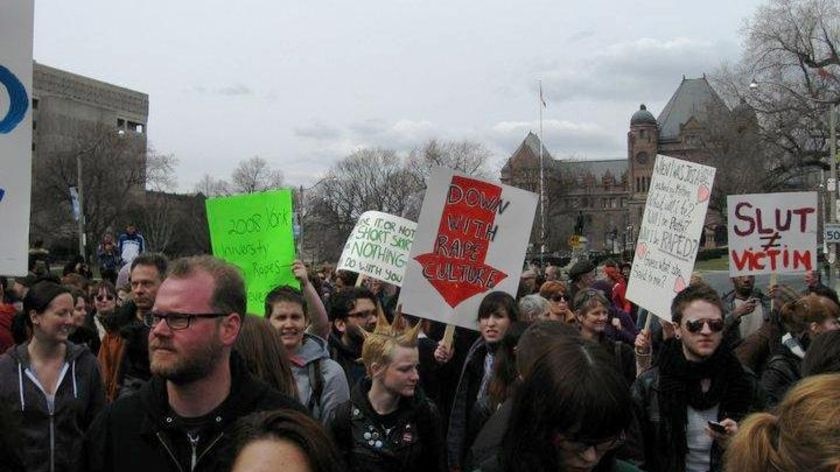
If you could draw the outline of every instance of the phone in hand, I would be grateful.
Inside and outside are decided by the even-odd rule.
[[[718,422],[712,421],[707,421],[708,425],[711,430],[717,433],[722,434],[727,434],[727,430],[725,426]]]

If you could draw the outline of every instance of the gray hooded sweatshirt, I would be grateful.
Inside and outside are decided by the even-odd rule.
[[[48,396],[32,367],[26,344],[14,346],[0,357],[0,402],[22,418],[20,430],[23,441],[23,449],[20,454],[30,472],[78,471],[84,434],[95,416],[105,405],[104,390],[96,359],[86,345],[76,345],[68,340],[64,363],[60,371],[54,395]]]
[[[338,363],[330,359],[327,343],[324,339],[309,333],[305,333],[302,344],[295,355],[291,356],[291,367],[295,380],[300,401],[309,410],[313,417],[325,423],[330,419],[336,407],[349,399],[349,387],[344,371]],[[312,399],[314,387],[312,380],[318,381],[318,374],[314,367],[317,360],[320,365],[320,379],[323,383],[322,392],[319,399]]]

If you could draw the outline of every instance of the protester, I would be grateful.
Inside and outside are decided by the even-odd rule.
[[[826,332],[815,337],[807,351],[801,365],[801,372],[803,377],[825,373],[840,373],[840,330],[835,330]]]
[[[498,470],[509,472],[551,472],[564,470],[585,471],[637,471],[631,464],[615,460],[613,451],[622,445],[633,421],[633,412],[628,406],[631,402],[628,385],[602,348],[585,340],[568,336],[553,342],[536,361],[514,396],[509,424],[500,451],[501,466]]]
[[[34,240],[33,247],[29,249],[28,260],[28,271],[38,276],[50,273],[50,251],[43,247],[44,243],[42,239]]]
[[[755,287],[755,275],[743,275],[730,278],[734,289],[722,297],[722,301],[725,307],[727,331],[732,330],[736,340],[743,340],[761,328],[764,323],[770,319],[770,298]]]
[[[540,288],[540,295],[550,302],[550,311],[548,319],[555,320],[571,324],[576,323],[574,312],[569,307],[571,300],[567,290],[566,285],[558,281],[546,281]]]
[[[483,425],[477,416],[475,406],[487,401],[488,389],[492,379],[496,348],[504,337],[511,324],[519,319],[518,309],[514,299],[509,294],[499,291],[494,291],[485,296],[479,306],[477,318],[481,337],[471,347],[467,355],[458,383],[450,416],[447,438],[448,464],[450,469],[461,469],[469,447]]]
[[[155,253],[148,253],[136,257],[131,263],[131,277],[132,303],[124,304],[120,310],[120,335],[124,343],[123,352],[117,371],[118,396],[128,395],[137,392],[140,388],[151,376],[148,351],[149,327],[144,323],[144,319],[154,305],[158,289],[167,273],[168,261],[165,256]]]
[[[26,472],[25,465],[22,457],[22,438],[20,433],[21,427],[20,422],[9,405],[4,404],[0,404],[0,472]]]
[[[88,303],[86,293],[77,289],[72,289],[71,294],[74,300],[71,332],[68,339],[74,343],[80,345],[84,345],[88,347],[95,357],[99,351],[101,342],[95,329],[91,328],[88,321],[89,315],[87,308]]]
[[[120,268],[122,262],[116,246],[114,243],[112,234],[106,234],[97,248],[97,259],[100,275],[104,279],[110,281],[112,284],[116,282],[117,274]]]
[[[604,263],[604,273],[612,284],[610,295],[612,303],[619,309],[628,314],[630,314],[632,310],[631,302],[626,299],[627,284],[617,262],[611,259],[607,259]]]
[[[22,456],[28,472],[49,471],[80,470],[78,452],[81,448],[83,435],[104,404],[102,384],[95,357],[86,347],[73,344],[68,338],[72,328],[73,298],[68,289],[49,281],[42,281],[32,286],[24,300],[26,320],[33,333],[31,341],[15,346],[0,357],[0,405],[13,408],[15,416],[19,422],[22,439]]]
[[[538,294],[531,294],[523,297],[519,300],[518,305],[520,316],[524,322],[530,323],[539,320],[544,320],[551,319],[550,302]]]
[[[533,323],[522,333],[516,346],[516,369],[519,382],[524,381],[530,374],[536,361],[548,348],[568,337],[575,338],[580,337],[579,331],[565,323],[547,320],[541,320]],[[487,421],[477,436],[470,449],[465,470],[471,471],[478,470],[485,472],[497,471],[500,467],[499,460],[499,453],[504,435],[510,421],[514,392],[512,396],[507,398]]]
[[[545,278],[545,282],[554,281],[558,281],[558,267],[550,263],[545,267],[544,274]]]
[[[281,409],[304,410],[297,402],[250,375],[241,358],[231,351],[239,334],[247,298],[244,280],[236,267],[210,255],[177,259],[171,266],[169,275],[160,286],[152,310],[144,313],[144,320],[150,326],[149,343],[150,368],[154,376],[136,394],[122,397],[107,407],[94,423],[86,439],[85,453],[87,470],[94,472],[104,471],[147,472],[152,471],[227,470],[233,458],[232,443],[228,439],[235,420],[254,412]]]
[[[580,259],[572,265],[568,273],[570,281],[569,292],[570,297],[569,300],[573,300],[578,291],[590,288],[592,284],[596,281],[596,267],[592,262],[587,259]]]
[[[9,283],[6,277],[0,275],[0,353],[4,352],[14,344],[14,338],[12,332],[12,324],[17,311],[15,307],[9,302],[8,291]]]
[[[239,354],[251,374],[276,390],[292,398],[298,399],[297,390],[290,366],[289,361],[279,334],[266,319],[252,315],[243,317],[239,335],[233,349]]]
[[[722,343],[724,324],[722,303],[717,293],[706,284],[691,285],[675,296],[671,306],[671,316],[677,328],[677,338],[665,341],[656,366],[641,374],[633,385],[632,394],[637,418],[641,425],[642,440],[644,447],[644,463],[639,467],[649,472],[682,471],[721,471],[722,455],[727,440],[737,431],[739,421],[748,413],[763,408],[764,404],[756,379],[742,367],[726,343]],[[710,429],[709,421],[719,422],[722,433]]]
[[[840,314],[840,307],[829,299],[812,293],[784,306],[781,311],[781,320],[785,330],[780,348],[770,359],[761,377],[761,384],[767,394],[767,400],[768,406],[774,406],[780,402],[787,390],[801,378],[800,367],[813,338],[822,333],[840,329],[838,318]]]
[[[120,259],[123,265],[132,265],[133,260],[138,256],[142,254],[146,251],[146,244],[145,239],[137,230],[135,224],[127,224],[125,232],[120,235],[118,239],[118,251]]]
[[[367,289],[362,287],[349,287],[342,289],[333,295],[331,301],[330,319],[332,320],[332,328],[329,338],[329,347],[331,358],[343,368],[350,388],[365,376],[365,368],[360,360],[362,347],[364,340],[364,333],[372,330],[376,323],[379,310],[376,297]]]
[[[265,305],[266,316],[279,335],[286,354],[290,360],[293,375],[300,401],[316,419],[326,422],[338,405],[348,400],[350,395],[347,379],[342,367],[330,358],[327,343],[321,336],[306,332],[313,304],[321,305],[320,299],[313,293],[305,298],[299,291],[287,286],[282,286],[274,289],[266,296]]]
[[[418,325],[408,330],[399,330],[400,320],[396,319],[390,325],[384,315],[380,313],[374,332],[366,336],[362,351],[362,359],[368,375],[352,389],[351,399],[338,407],[328,427],[351,472],[443,472],[445,468],[445,453],[440,415],[432,402],[425,398],[417,388],[419,379],[417,368],[419,357],[417,347]]]
[[[742,472],[788,471],[817,472],[834,472],[840,469],[840,374],[826,374],[806,378],[790,390],[773,413],[757,413],[747,418],[731,441],[726,453],[726,470]]]
[[[593,289],[585,289],[576,294],[573,304],[575,313],[582,338],[592,341],[603,346],[613,359],[614,365],[622,374],[629,385],[636,379],[636,362],[633,349],[626,343],[609,339],[605,333],[608,323],[610,302],[601,291]]]
[[[605,335],[610,339],[623,342],[632,346],[639,331],[634,321],[629,314],[618,307],[610,298],[609,294],[613,288],[610,281],[601,279],[594,282],[590,288],[601,292],[608,301],[608,323],[605,328]]]
[[[96,286],[94,304],[96,310],[95,319],[96,327],[102,334],[100,349],[97,357],[104,384],[106,397],[109,402],[114,400],[118,393],[120,373],[119,368],[123,355],[124,343],[119,331],[121,324],[120,314],[117,310],[116,302],[117,298],[114,287],[109,281],[103,280]]]
[[[487,389],[487,396],[477,401],[474,407],[473,421],[482,426],[476,430],[475,437],[487,421],[513,393],[518,385],[519,375],[517,367],[517,345],[528,324],[522,321],[512,322],[495,351],[495,357],[493,363],[493,373]]]
[[[237,421],[233,431],[234,451],[235,460],[231,472],[267,472],[271,471],[298,472],[344,472],[342,459],[332,440],[319,424],[304,414],[291,410],[277,410],[277,411],[253,413]]]
[[[804,281],[806,286],[803,292],[803,295],[816,292],[816,291],[831,290],[830,288],[821,283],[821,275],[819,271],[815,270],[809,270],[805,272]]]
[[[340,270],[335,272],[334,286],[335,292],[339,292],[345,290],[350,289],[354,287],[359,276],[357,273],[345,270]]]

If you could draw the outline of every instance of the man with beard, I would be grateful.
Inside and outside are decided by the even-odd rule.
[[[764,403],[755,377],[743,368],[727,344],[722,342],[724,325],[722,304],[718,294],[706,284],[691,285],[676,296],[671,305],[672,319],[676,327],[676,338],[666,340],[658,358],[658,365],[640,375],[633,384],[632,396],[644,446],[644,462],[639,468],[652,472],[675,471],[679,472],[720,471],[722,467],[722,456],[729,439],[737,430],[739,421],[751,411],[760,410]]]
[[[334,294],[331,301],[330,318],[332,322],[332,328],[329,339],[329,348],[331,357],[344,369],[351,390],[358,380],[365,376],[365,368],[361,361],[361,352],[364,339],[363,330],[370,332],[375,326],[379,311],[376,296],[366,288],[358,287],[350,287]]]
[[[724,295],[722,301],[725,309],[727,333],[731,333],[732,339],[737,340],[745,339],[758,330],[770,318],[770,298],[755,288],[755,275],[743,275],[731,278],[734,290]]]
[[[286,408],[304,410],[297,402],[250,376],[244,362],[232,352],[246,309],[246,294],[244,281],[237,268],[210,255],[175,260],[169,275],[160,287],[153,309],[143,316],[149,328],[149,353],[152,378],[137,394],[118,399],[99,415],[89,430],[85,446],[86,470],[138,472],[161,471],[228,471],[232,460],[231,442],[224,437],[231,434],[234,421],[253,412]]]

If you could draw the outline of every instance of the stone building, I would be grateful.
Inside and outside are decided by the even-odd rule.
[[[107,175],[102,172],[112,158],[115,166],[111,185],[127,190],[118,194],[120,198],[142,203],[144,196],[149,98],[147,94],[114,85],[40,64],[35,62],[33,69],[32,125],[33,129],[33,191],[31,227],[31,240],[43,239],[48,247],[64,246],[72,248],[77,244],[77,230],[72,215],[69,187],[76,185],[78,159],[91,187],[89,191],[92,205],[99,185],[104,186]],[[89,247],[95,240],[98,221],[88,221]],[[104,199],[116,204],[114,194],[104,194]]]
[[[655,117],[643,104],[631,117],[627,139],[627,155],[623,158],[599,160],[562,161],[556,159],[543,147],[546,193],[546,246],[548,252],[562,252],[570,249],[569,240],[578,221],[583,223],[583,232],[590,250],[614,252],[632,248],[642,218],[656,154],[662,154],[706,164],[709,158],[703,139],[707,124],[715,119],[716,113],[732,114],[738,111],[729,109],[704,77],[683,80],[659,115]],[[539,152],[541,144],[537,136],[531,132],[506,162],[501,172],[501,182],[533,191],[539,192]],[[716,232],[720,235],[723,219],[712,211],[708,213],[705,228],[706,246],[714,245]],[[531,240],[537,251],[540,246],[540,216],[538,211]]]

